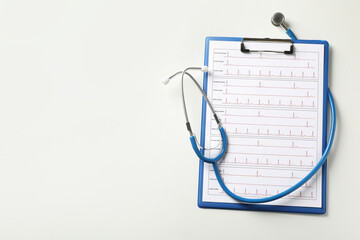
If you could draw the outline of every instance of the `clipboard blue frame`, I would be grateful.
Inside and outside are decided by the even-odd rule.
[[[233,203],[211,202],[206,202],[202,200],[203,192],[203,182],[204,162],[200,160],[199,167],[198,197],[198,206],[201,208],[210,208],[225,209],[244,210],[261,211],[282,212],[303,213],[316,214],[325,214],[326,210],[327,168],[327,162],[326,160],[322,168],[322,206],[318,208],[309,207],[286,206],[253,204]],[[324,72],[323,107],[323,134],[322,151],[324,152],[327,140],[327,112],[328,100],[327,96],[328,92],[329,43],[323,40],[294,40],[293,43],[312,44],[319,44],[324,45]],[[205,41],[205,50],[204,65],[208,67],[209,53],[209,47],[210,41],[230,41],[241,42],[243,38],[235,37],[207,37]],[[200,145],[204,148],[205,139],[206,117],[206,102],[203,97],[202,105],[201,134]],[[204,72],[203,83],[203,89],[207,95],[208,74]]]

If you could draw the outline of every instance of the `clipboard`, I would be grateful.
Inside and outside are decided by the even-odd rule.
[[[316,206],[307,206],[291,205],[291,198],[286,205],[269,203],[267,204],[245,204],[237,202],[221,201],[210,201],[204,198],[204,191],[209,188],[208,182],[204,182],[204,176],[208,173],[204,171],[207,169],[204,162],[200,161],[199,166],[198,197],[198,206],[201,208],[216,208],[223,209],[246,210],[261,211],[284,212],[319,214],[324,214],[326,211],[326,187],[327,163],[325,162],[322,168],[319,172],[321,172],[320,183],[317,183],[322,192],[318,195],[322,198],[318,201],[320,205]],[[322,106],[322,121],[320,120],[323,126],[317,126],[322,135],[321,143],[321,153],[325,150],[327,135],[327,109],[328,101],[327,99],[328,83],[329,45],[327,41],[319,40],[293,40],[287,55],[291,50],[296,52],[298,44],[307,45],[305,44],[323,46],[323,57],[322,62],[324,68],[318,69],[319,73],[319,77],[318,82],[322,81],[322,105],[317,107],[319,110]],[[210,44],[216,42],[222,42],[235,43],[239,44],[238,52],[245,50],[248,54],[252,54],[245,48],[244,41],[252,41],[255,39],[226,37],[207,37],[205,43],[205,52],[204,65],[209,67],[211,69],[209,65],[210,48]],[[202,106],[201,135],[200,144],[204,149],[206,142],[206,136],[209,132],[206,125],[210,125],[207,115],[207,109],[206,102],[203,98]],[[203,88],[208,95],[209,77],[208,73],[204,73]],[[271,50],[269,51],[261,49],[253,52],[275,52],[272,54],[287,54]],[[261,73],[252,75],[249,69],[249,76],[256,76],[255,79],[257,78],[261,80],[263,75]],[[256,193],[260,192],[264,189],[257,189]],[[261,39],[267,41],[273,41],[269,39]],[[320,80],[320,74],[322,71],[322,77]],[[237,75],[241,75],[238,70]],[[269,71],[269,76],[271,76],[271,71]],[[293,76],[293,71],[292,73],[288,76]],[[209,101],[213,101],[212,96]]]

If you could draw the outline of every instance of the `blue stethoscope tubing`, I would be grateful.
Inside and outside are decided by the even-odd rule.
[[[193,149],[197,156],[203,161],[209,163],[215,164],[222,159],[225,155],[227,148],[228,143],[227,138],[227,136],[223,127],[220,127],[219,130],[221,134],[222,140],[222,148],[220,152],[216,157],[212,158],[208,158],[203,155],[199,150],[197,147],[195,136],[191,136],[190,139]]]
[[[328,141],[325,149],[322,156],[319,161],[316,165],[303,179],[293,186],[284,191],[272,196],[263,198],[259,198],[255,199],[242,197],[235,194],[228,189],[223,180],[221,176],[219,168],[217,162],[212,163],[216,177],[221,187],[229,196],[238,201],[245,203],[264,203],[276,200],[281,198],[293,192],[299,188],[312,178],[323,165],[326,161],[328,155],[333,144],[336,126],[336,111],[334,101],[330,90],[328,88],[328,98],[330,107],[331,123]],[[227,144],[227,140],[223,142]]]
[[[218,165],[218,161],[224,157],[227,147],[227,137],[223,128],[221,126],[219,129],[221,133],[223,144],[222,149],[219,155],[212,159],[207,158],[202,154],[200,152],[196,145],[194,137],[190,137],[191,144],[196,154],[200,159],[204,161],[212,164],[215,174],[219,183],[221,187],[229,196],[238,201],[245,203],[264,203],[273,201],[281,198],[293,192],[299,188],[312,178],[318,171],[323,165],[326,161],[327,157],[330,152],[334,139],[335,132],[336,126],[336,112],[334,100],[331,93],[330,89],[328,89],[328,97],[330,108],[331,121],[330,128],[329,136],[326,147],[324,151],[322,156],[316,165],[303,179],[291,187],[284,191],[272,196],[263,198],[248,198],[239,196],[230,191],[225,184],[222,178]],[[293,41],[297,39],[294,33],[289,29],[285,32]]]
[[[216,113],[205,92],[197,82],[193,76],[186,71],[191,70],[200,70],[204,72],[208,71],[207,66],[200,67],[191,67],[187,68],[183,71],[178,72],[163,81],[164,85],[177,75],[181,74],[182,100],[187,129],[190,135],[190,141],[194,151],[201,161],[212,164],[216,177],[222,189],[232,198],[242,203],[264,203],[277,200],[293,192],[299,188],[312,178],[325,163],[328,155],[333,144],[336,126],[336,114],[335,103],[329,88],[327,92],[330,109],[331,121],[328,142],[322,156],[316,165],[304,178],[294,185],[286,190],[270,197],[260,198],[248,198],[239,196],[230,191],[225,184],[223,180],[219,169],[218,162],[223,159],[226,153],[228,145],[228,141],[226,133],[219,120]],[[198,147],[199,143],[198,143],[195,135],[192,131],[187,112],[184,93],[184,76],[186,75],[190,77],[190,78],[202,94],[207,104],[210,109],[217,124],[222,138],[222,146],[219,154],[212,158],[205,157]],[[297,39],[293,32],[288,28],[286,32],[293,41],[297,40]]]

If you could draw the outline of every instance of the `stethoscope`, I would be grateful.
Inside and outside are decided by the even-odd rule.
[[[165,85],[174,77],[181,74],[182,103],[186,122],[186,127],[190,135],[190,141],[193,149],[197,156],[203,161],[212,164],[217,179],[221,187],[229,196],[238,201],[245,203],[263,203],[273,201],[281,198],[293,192],[303,185],[315,175],[324,164],[329,153],[333,143],[336,124],[336,116],[334,100],[329,89],[328,90],[328,97],[330,108],[331,121],[330,126],[330,130],[327,144],[322,156],[316,165],[304,178],[294,185],[286,190],[275,195],[269,197],[253,199],[254,198],[247,198],[239,196],[230,191],[225,184],[222,177],[217,163],[225,156],[227,148],[228,142],[226,133],[224,129],[221,125],[221,123],[211,103],[208,99],[206,94],[192,75],[187,71],[194,70],[200,70],[205,73],[208,72],[208,68],[204,66],[202,67],[190,67],[176,73],[162,81]],[[192,131],[188,117],[184,93],[184,76],[186,75],[190,77],[190,78],[200,91],[211,111],[216,122],[222,138],[222,145],[220,153],[216,157],[212,158],[205,157],[203,153],[199,150],[198,143],[196,136]],[[272,24],[276,26],[280,26],[285,30],[287,35],[294,41],[297,39],[293,32],[285,25],[285,18],[283,14],[278,12],[274,14],[271,20]]]

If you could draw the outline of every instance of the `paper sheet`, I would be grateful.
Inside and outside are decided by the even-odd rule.
[[[210,41],[209,50],[209,70],[207,93],[228,136],[229,142],[228,151],[226,156],[219,165],[224,180],[229,189],[240,196],[252,198],[268,197],[284,190],[300,181],[316,164],[322,154],[323,89],[324,46],[315,44],[295,44],[295,54],[289,55],[274,53],[255,53],[243,54],[240,50],[240,42],[218,41]],[[312,179],[296,191],[282,199],[268,203],[270,205],[321,207],[321,170]],[[231,203],[236,201],[226,195],[222,190],[217,181],[211,165],[205,163],[203,179],[203,201],[210,202],[222,202]],[[220,137],[216,122],[212,117],[211,112],[207,109],[207,122],[205,132],[205,148],[215,147],[219,145]],[[246,48],[279,49],[288,48],[289,44],[273,43],[253,43],[247,43]],[[208,157],[215,156],[220,150],[215,149],[204,151]]]

